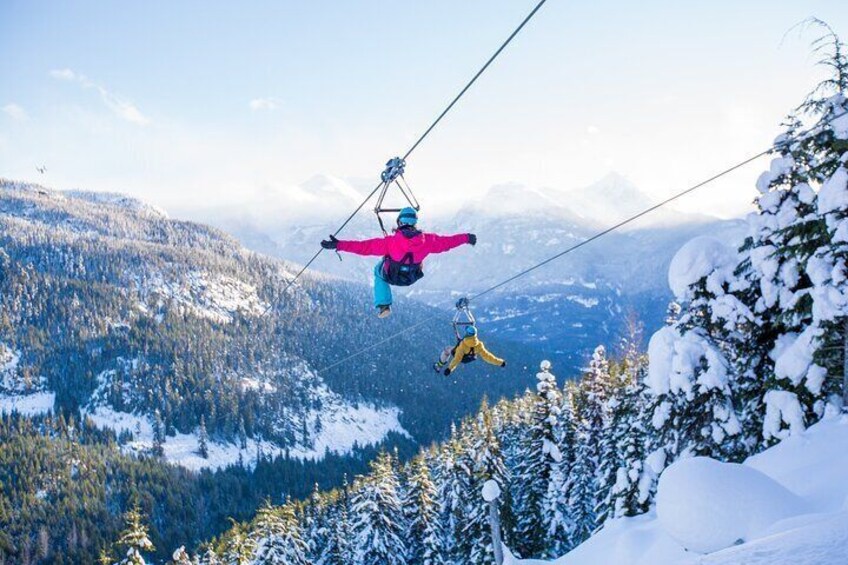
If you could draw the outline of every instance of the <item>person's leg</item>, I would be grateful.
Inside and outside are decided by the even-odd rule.
[[[374,268],[374,303],[376,308],[383,306],[390,306],[392,303],[392,292],[390,286],[383,277],[383,260],[381,259]]]
[[[440,363],[443,365],[449,362],[453,355],[453,347],[449,346],[444,348],[440,355]]]
[[[449,362],[452,356],[452,347],[448,346],[440,352],[439,360],[434,364],[434,370],[437,372],[441,372],[442,368]]]

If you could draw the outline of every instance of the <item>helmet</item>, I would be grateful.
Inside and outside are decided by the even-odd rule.
[[[400,226],[409,225],[407,226],[412,226],[416,225],[418,219],[417,212],[414,208],[410,207],[406,207],[401,210],[397,219],[397,224]]]
[[[477,328],[472,325],[468,325],[470,326],[466,326],[465,333],[466,337],[470,337],[478,335],[477,334]]]

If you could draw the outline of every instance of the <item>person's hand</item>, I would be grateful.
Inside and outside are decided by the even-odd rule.
[[[328,240],[321,240],[321,247],[324,249],[337,249],[338,245],[338,239],[334,235],[330,235]]]
[[[468,235],[467,233],[468,239],[468,243],[472,245],[473,246],[475,246],[477,242],[477,237],[474,233],[469,233]]]
[[[504,359],[500,365],[500,367],[505,368],[507,365],[507,363]]]
[[[450,368],[446,368],[444,371],[444,375],[447,376],[449,376],[451,373],[452,372]]]

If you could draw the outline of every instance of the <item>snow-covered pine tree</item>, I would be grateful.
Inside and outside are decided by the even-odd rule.
[[[154,419],[152,429],[153,436],[152,445],[152,454],[156,457],[164,457],[164,444],[166,439],[165,426],[158,408],[154,412]]]
[[[306,558],[307,548],[302,536],[294,511],[292,504],[288,503],[280,507],[274,507],[268,501],[258,510],[250,535],[255,544],[252,563],[257,565],[275,563],[284,563],[294,565],[306,565],[308,562]]]
[[[562,498],[565,476],[562,468],[563,456],[559,433],[562,397],[548,361],[542,361],[537,377],[536,393],[532,398],[532,414],[529,426],[519,444],[516,466],[511,484],[512,497],[516,523],[514,538],[516,542],[514,549],[523,557],[556,557],[567,539],[568,531],[566,501]]]
[[[198,561],[198,565],[222,565],[223,562],[218,556],[215,552],[212,547],[207,547],[200,557]]]
[[[245,534],[242,525],[231,519],[232,525],[231,534],[227,541],[222,561],[226,565],[247,565],[251,562],[256,546],[256,542],[254,538]]]
[[[748,246],[748,278],[759,285],[761,295],[754,310],[761,319],[750,340],[770,348],[770,358],[774,360],[773,371],[766,374],[762,441],[767,445],[815,422],[824,414],[830,395],[839,392],[844,368],[838,366],[842,353],[831,354],[845,328],[838,327],[845,316],[844,279],[845,267],[838,250],[844,243],[844,232],[839,229],[846,205],[843,170],[848,134],[848,117],[843,115],[848,109],[848,62],[844,45],[827,25],[817,21],[827,32],[816,44],[823,54],[822,63],[832,71],[832,76],[821,83],[789,119],[786,132],[778,138],[780,154],[758,181],[758,213],[750,216],[751,241]]]
[[[147,526],[144,524],[140,509],[137,505],[127,511],[124,516],[125,528],[121,533],[116,545],[126,550],[125,557],[120,561],[120,565],[143,565],[146,563],[142,553],[148,553],[154,551],[155,549],[148,536]]]
[[[198,433],[198,452],[201,457],[207,460],[209,456],[208,443],[208,435],[206,427],[205,416],[201,415]]]
[[[351,500],[351,516],[355,553],[355,565],[403,565],[406,559],[406,548],[402,537],[405,529],[400,501],[398,497],[399,483],[393,466],[392,457],[383,451],[371,464],[371,475],[367,477],[359,477],[355,483]]]
[[[289,499],[279,510],[279,516],[283,527],[282,534],[283,546],[285,549],[283,562],[287,565],[309,565],[310,561],[308,558],[309,550],[296,514],[294,504]]]
[[[571,525],[571,542],[577,544],[588,538],[596,528],[596,521],[599,498],[599,474],[601,454],[601,440],[604,436],[608,418],[605,413],[608,407],[608,401],[612,396],[615,386],[604,346],[598,346],[593,353],[588,370],[570,396],[575,425],[574,463],[571,468],[567,496]]]
[[[739,255],[719,241],[708,237],[700,237],[692,240],[682,247],[672,260],[669,270],[669,281],[678,301],[686,307],[677,322],[664,337],[672,342],[672,351],[653,350],[651,363],[656,362],[670,374],[668,384],[674,403],[685,411],[680,415],[678,432],[684,443],[679,447],[696,455],[705,455],[724,460],[742,460],[748,453],[737,414],[733,394],[735,384],[741,372],[739,358],[747,356],[743,350],[744,330],[756,322],[754,314],[734,292],[737,285],[736,267],[739,263]]]
[[[467,420],[464,427],[463,442],[464,447],[463,458],[468,462],[464,465],[471,469],[470,488],[462,493],[463,506],[462,537],[459,544],[460,552],[463,557],[462,562],[471,565],[489,565],[494,559],[488,505],[483,498],[482,493],[484,484],[489,481],[496,481],[502,492],[506,487],[508,478],[499,441],[494,429],[493,414],[485,398],[475,420]]]
[[[439,500],[442,544],[446,556],[450,559],[456,559],[458,554],[457,544],[461,537],[461,518],[463,511],[463,493],[470,490],[471,471],[463,464],[467,461],[462,458],[462,447],[456,426],[452,423],[450,438],[443,445],[439,452],[438,464],[435,474]]]
[[[309,554],[315,561],[320,554],[322,549],[328,545],[331,533],[327,523],[331,512],[324,500],[318,484],[316,482],[313,487],[313,491],[305,505],[301,521],[302,521],[305,540],[309,549]]]
[[[332,520],[332,527],[325,546],[317,548],[320,552],[316,565],[349,565],[353,563],[355,558],[352,537],[352,531],[349,516],[349,489],[346,476],[345,477],[340,497],[330,515]]]
[[[403,506],[406,519],[407,531],[405,537],[408,549],[408,564],[413,565],[443,565],[445,561],[440,533],[438,495],[436,487],[432,479],[428,463],[424,456],[420,454],[409,463],[409,476]]]
[[[191,565],[192,561],[189,555],[184,546],[181,546],[172,554],[171,565]]]
[[[644,375],[646,371],[647,359],[640,353],[636,340],[628,339],[623,346],[624,357],[619,367],[621,383],[609,405],[610,422],[607,431],[607,445],[614,446],[614,450],[605,449],[601,475],[607,481],[601,490],[606,494],[603,506],[605,514],[597,519],[601,526],[606,519],[637,515],[647,511],[650,503],[650,490],[652,479],[644,470],[645,449],[649,439],[643,425],[642,414],[645,408]]]

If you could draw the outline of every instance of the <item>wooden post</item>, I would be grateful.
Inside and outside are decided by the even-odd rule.
[[[498,501],[497,498],[488,502],[489,508],[489,521],[491,529],[494,554],[496,565],[503,565],[504,558],[503,553],[503,547],[500,523],[498,509]]]

